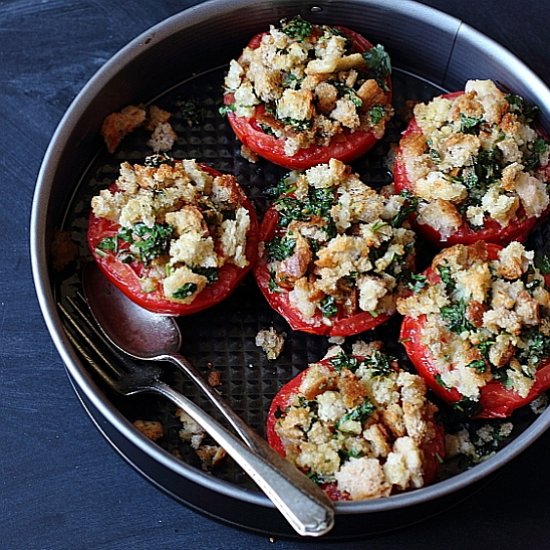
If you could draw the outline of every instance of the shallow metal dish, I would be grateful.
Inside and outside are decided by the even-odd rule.
[[[206,117],[198,127],[177,127],[180,138],[173,155],[193,157],[233,173],[248,188],[260,211],[265,204],[261,191],[275,181],[281,171],[267,163],[250,164],[239,155],[239,146],[224,120],[216,117],[224,65],[239,53],[251,35],[267,29],[271,23],[299,13],[315,22],[345,25],[386,46],[397,69],[393,88],[397,103],[411,99],[426,99],[439,91],[461,89],[468,78],[492,78],[541,107],[543,126],[550,127],[550,91],[527,67],[505,49],[454,18],[412,1],[361,0],[309,2],[293,1],[213,0],[173,16],[135,39],[104,65],[75,99],[52,138],[37,181],[31,224],[31,249],[34,280],[43,315],[78,396],[101,432],[132,465],[164,490],[186,504],[227,523],[274,535],[289,536],[293,534],[267,499],[230,465],[215,475],[205,474],[190,459],[178,460],[171,453],[146,439],[132,427],[131,419],[151,414],[168,419],[168,414],[156,400],[121,401],[108,394],[92,378],[66,338],[56,307],[56,301],[79,286],[78,270],[58,276],[50,269],[49,248],[56,229],[70,230],[85,254],[84,235],[88,196],[115,176],[117,161],[144,158],[139,136],[126,140],[114,158],[105,155],[99,129],[104,116],[129,104],[154,102],[171,104],[179,94],[197,95],[206,109]],[[271,325],[290,333],[284,322],[266,306],[250,280],[229,300],[214,310],[180,322],[188,344],[183,351],[202,367],[209,361],[223,372],[222,390],[251,424],[262,430],[268,402],[280,386],[308,362],[319,358],[327,342],[315,336],[292,334],[281,360],[270,364],[252,342],[257,329]],[[404,526],[438,512],[470,492],[539,437],[549,427],[549,409],[538,417],[520,413],[514,438],[492,457],[471,469],[426,488],[384,499],[337,505],[337,526],[328,537],[354,537]],[[398,138],[400,127],[396,122],[386,140],[353,166],[376,183],[385,183],[390,178],[383,162],[391,141]],[[395,325],[384,330],[387,337],[395,333]],[[194,392],[180,378],[176,381],[189,392]],[[358,514],[369,514],[368,521],[359,520]]]

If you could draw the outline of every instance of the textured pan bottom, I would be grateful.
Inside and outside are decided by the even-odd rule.
[[[212,369],[221,372],[220,391],[240,415],[261,434],[264,429],[266,412],[273,397],[279,388],[308,364],[321,358],[330,344],[326,338],[292,331],[284,320],[269,308],[250,275],[229,299],[209,310],[178,321],[184,337],[183,354],[207,374]],[[275,184],[286,171],[264,160],[251,163],[241,155],[240,146],[224,117],[220,113],[224,68],[218,68],[195,76],[151,102],[173,113],[171,122],[179,137],[171,153],[175,158],[192,158],[212,166],[221,171],[235,174],[254,202],[260,218],[266,207],[266,190]],[[114,156],[101,151],[80,181],[73,200],[66,213],[63,230],[68,231],[81,250],[76,267],[59,275],[57,290],[60,297],[74,294],[80,287],[79,275],[82,265],[90,259],[85,240],[90,198],[117,178],[120,161],[140,163],[152,152],[146,145],[148,135],[140,129],[124,140]],[[369,185],[378,187],[391,182],[391,156],[414,102],[427,100],[443,91],[437,87],[408,73],[395,71],[393,80],[395,115],[384,138],[365,156],[353,163],[353,167]],[[131,421],[138,419],[163,421],[167,434],[158,443],[171,452],[175,452],[191,465],[200,468],[196,455],[178,436],[180,424],[175,416],[173,407],[163,400],[145,396],[124,400],[111,396],[113,403]],[[399,319],[393,321],[368,333],[346,340],[346,349],[356,339],[382,339],[389,350],[410,367],[397,340]],[[258,331],[270,327],[286,335],[284,350],[277,360],[269,361],[262,350],[255,345],[255,337]],[[172,382],[214,416],[216,412],[191,384],[167,365],[167,381]],[[229,459],[213,471],[214,476],[244,487],[253,487],[252,482]],[[535,417],[528,409],[514,415],[514,430],[508,441],[520,434]],[[434,252],[427,243],[419,243],[418,268],[423,269]],[[455,429],[462,419],[443,414],[450,429]],[[540,246],[545,229],[534,236],[534,241]],[[477,425],[472,421],[469,427],[474,431]],[[462,468],[461,464],[453,464],[451,468]]]

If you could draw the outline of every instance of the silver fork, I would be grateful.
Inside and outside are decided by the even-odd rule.
[[[311,481],[272,449],[260,455],[247,448],[245,444],[187,397],[173,389],[160,378],[164,369],[154,363],[137,364],[124,358],[114,350],[82,307],[74,300],[67,298],[73,314],[61,303],[57,304],[64,318],[68,338],[93,371],[111,388],[123,396],[131,396],[143,393],[155,393],[166,397],[183,410],[205,430],[236,462],[271,500],[298,534],[306,536],[320,536],[331,530],[334,524],[334,510],[319,487],[311,488]],[[80,302],[85,303],[84,297],[79,297]]]

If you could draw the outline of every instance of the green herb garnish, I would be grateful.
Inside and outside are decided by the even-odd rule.
[[[270,241],[265,244],[265,248],[269,260],[281,261],[287,258],[293,254],[296,244],[296,240],[286,236],[284,237],[275,237]]]
[[[465,134],[475,134],[479,132],[480,126],[483,121],[483,117],[472,117],[468,116],[463,113],[460,113],[460,131]]]
[[[217,281],[219,277],[219,273],[218,268],[214,267],[192,267],[192,271],[197,274],[201,275],[207,278],[209,284],[213,283]]]
[[[370,109],[368,113],[371,125],[376,126],[380,121],[384,119],[386,112],[384,106],[380,105],[375,105]]]
[[[411,192],[405,190],[401,192],[401,196],[405,197],[405,200],[398,213],[393,218],[391,223],[392,227],[400,227],[410,214],[416,211],[418,204],[418,198],[410,193]]]
[[[188,282],[178,289],[173,292],[172,296],[177,299],[184,299],[188,297],[194,293],[197,289],[197,284],[190,282]]]
[[[386,77],[390,75],[392,71],[390,58],[383,46],[379,44],[362,54],[368,69],[373,76],[379,83],[384,81]]]
[[[452,277],[451,272],[450,266],[445,263],[437,264],[437,270],[439,273],[441,280],[445,286],[446,289],[449,293],[453,291],[455,287],[455,283]]]
[[[155,224],[151,227],[141,222],[136,224],[132,227],[134,240],[131,245],[131,250],[133,254],[137,253],[139,260],[146,265],[156,258],[167,253],[169,248],[170,240],[174,230],[172,226],[168,224]]]
[[[410,273],[410,280],[406,286],[415,293],[415,294],[422,290],[427,284],[427,278],[426,275]]]
[[[338,309],[333,296],[327,295],[321,301],[319,305],[319,309],[324,317],[329,318],[334,317],[338,313]]]
[[[486,372],[487,369],[487,365],[484,359],[480,359],[478,360],[474,360],[467,364],[466,367],[475,369],[478,373],[482,373]]]
[[[374,376],[386,376],[390,374],[393,370],[391,364],[392,358],[385,353],[378,350],[373,350],[371,354],[364,359],[363,364],[372,369]]]
[[[366,398],[362,404],[352,409],[341,417],[336,424],[336,429],[340,429],[340,426],[344,423],[350,421],[356,421],[361,423],[369,417],[377,408]]]
[[[345,352],[342,352],[337,355],[332,357],[328,360],[329,364],[339,373],[344,367],[352,372],[355,372],[360,365],[360,363],[356,357],[347,355]]]
[[[442,307],[440,311],[442,319],[444,320],[447,326],[452,332],[459,333],[472,330],[475,328],[473,326],[466,318],[467,303],[462,300],[457,303],[449,306]]]
[[[303,19],[299,15],[293,18],[288,20],[283,18],[280,23],[282,32],[288,36],[293,39],[299,40],[303,40],[311,34],[313,27],[311,23]]]

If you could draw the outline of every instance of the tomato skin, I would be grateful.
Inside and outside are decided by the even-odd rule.
[[[320,312],[316,313],[313,318],[309,319],[304,318],[300,311],[289,302],[289,290],[279,288],[280,292],[270,292],[269,287],[270,275],[265,255],[259,257],[254,272],[257,284],[266,299],[272,308],[285,318],[292,329],[318,335],[331,336],[348,336],[368,330],[385,322],[391,318],[390,314],[384,313],[374,316],[367,312],[362,312],[347,316],[340,312],[335,316],[329,319],[325,318]],[[269,242],[274,236],[278,225],[279,215],[276,209],[272,206],[266,212],[261,224],[259,238],[260,242]]]
[[[501,226],[495,219],[485,219],[484,224],[480,229],[472,229],[466,221],[449,237],[443,238],[439,231],[429,225],[419,223],[415,216],[411,216],[411,220],[420,233],[431,242],[440,247],[447,247],[457,244],[472,244],[480,240],[504,246],[515,240],[520,242],[524,242],[537,223],[550,211],[549,208],[540,218],[532,217],[527,217],[521,205],[516,216],[506,227]],[[408,191],[414,193],[414,183],[410,180],[406,167],[403,148],[399,146],[396,153],[394,169],[394,185],[397,193]],[[421,135],[422,131],[413,117],[402,135],[402,139]],[[465,93],[461,91],[447,94],[440,96],[450,99],[455,98]]]
[[[286,456],[284,445],[275,428],[280,411],[284,411],[290,404],[294,396],[300,393],[299,388],[302,381],[308,371],[307,367],[279,389],[270,406],[266,422],[266,439],[271,447],[282,456]],[[445,435],[442,425],[436,424],[433,436],[421,447],[424,454],[424,481],[426,485],[435,481],[439,470],[440,461],[445,455]],[[340,492],[337,488],[336,483],[328,483],[319,485],[333,501],[351,500],[348,494]],[[316,362],[332,369],[329,358]]]
[[[535,382],[527,396],[522,397],[512,390],[506,388],[498,381],[492,380],[480,389],[479,410],[475,413],[474,418],[507,418],[518,408],[526,405],[550,387],[550,357],[546,361],[542,362],[535,375]],[[421,340],[421,333],[427,317],[423,315],[415,319],[405,315],[400,330],[400,340],[404,347],[409,358],[418,372],[437,396],[449,404],[457,403],[463,396],[454,388],[446,388],[438,383],[436,377],[439,373],[428,350]],[[490,261],[496,259],[502,246],[492,243],[487,245],[488,255]],[[431,281],[436,282],[441,279],[430,267],[422,273]]]
[[[229,123],[241,143],[255,153],[273,163],[291,169],[303,170],[318,164],[327,163],[332,157],[345,162],[351,162],[364,154],[374,146],[378,140],[372,133],[360,130],[351,133],[346,131],[333,137],[329,144],[325,146],[314,145],[299,150],[292,156],[285,153],[284,148],[284,139],[266,134],[255,121],[259,116],[265,116],[265,108],[262,104],[255,108],[255,113],[251,118],[237,117],[232,111],[227,115]],[[351,39],[355,51],[362,52],[370,49],[374,46],[361,35],[345,27],[334,26]],[[267,33],[263,32],[256,35],[250,40],[247,47],[254,49],[259,46],[262,38]],[[227,92],[224,96],[224,105],[234,104],[233,94]],[[391,103],[391,80],[388,76],[386,83],[389,90],[387,94],[387,102]]]
[[[240,204],[248,210],[250,218],[250,227],[247,235],[246,256],[250,265],[243,268],[227,263],[220,268],[217,281],[206,286],[195,298],[190,304],[183,304],[167,299],[160,288],[152,292],[143,292],[138,275],[142,264],[135,262],[130,264],[122,262],[112,253],[97,254],[97,248],[100,241],[107,237],[115,236],[120,225],[105,219],[96,217],[92,212],[90,213],[87,237],[89,248],[96,263],[105,276],[119,288],[123,293],[140,306],[152,312],[169,315],[189,315],[211,307],[223,300],[231,293],[252,268],[257,258],[258,238],[258,223],[255,209],[239,185]],[[201,164],[200,168],[214,177],[221,174],[217,170]]]

